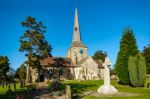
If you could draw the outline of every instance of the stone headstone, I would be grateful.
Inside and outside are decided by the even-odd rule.
[[[4,89],[4,82],[2,82],[2,86]]]
[[[9,83],[7,94],[10,94],[12,92],[11,89],[11,87]]]
[[[14,91],[16,91],[16,82],[14,82]]]
[[[69,85],[66,85],[66,98],[64,99],[71,99],[71,89]]]

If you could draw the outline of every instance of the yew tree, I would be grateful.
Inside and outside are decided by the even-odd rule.
[[[117,74],[119,78],[119,83],[127,85],[130,84],[129,74],[128,67],[128,61],[130,56],[134,56],[139,52],[138,49],[136,42],[136,39],[132,30],[133,29],[127,28],[126,27],[123,31],[123,35],[121,40],[120,43],[120,47],[117,58],[116,62],[116,66],[115,69]]]

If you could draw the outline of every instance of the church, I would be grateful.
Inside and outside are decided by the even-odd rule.
[[[46,81],[50,79],[56,75],[59,76],[60,79],[66,79],[83,80],[88,80],[99,79],[103,77],[103,69],[102,62],[98,61],[99,60],[95,60],[90,56],[88,56],[88,47],[84,45],[81,39],[80,31],[80,27],[79,23],[77,7],[75,10],[74,24],[73,29],[73,36],[71,45],[68,51],[67,52],[66,58],[62,57],[49,57],[40,62],[42,63],[41,64],[44,69],[41,71],[40,76],[40,80],[41,82]],[[33,68],[31,74],[32,82],[36,82],[38,76],[36,70],[33,70]]]
[[[76,67],[72,69],[71,73],[74,74],[74,79],[78,80],[79,79],[84,80],[99,79],[99,78],[102,74],[101,75],[102,71],[102,63],[98,62],[100,61],[94,60],[93,59],[93,58],[89,56],[88,55],[88,47],[85,46],[81,40],[80,31],[78,16],[78,12],[76,7],[75,12],[74,23],[73,34],[73,38],[72,43],[70,49],[69,49],[67,54],[67,58],[70,58],[72,60],[73,64]]]

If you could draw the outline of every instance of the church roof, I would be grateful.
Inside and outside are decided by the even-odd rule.
[[[45,58],[42,62],[41,60],[41,65],[46,67],[50,67],[57,66],[55,67],[60,66],[69,67],[73,67],[73,64],[71,59],[70,58],[56,57],[49,57]]]
[[[72,47],[86,47],[82,42],[74,41],[71,46]]]
[[[102,61],[96,60],[95,60],[92,58],[97,65],[98,63],[98,68],[99,68],[103,69],[104,67]],[[89,57],[87,57],[83,59],[75,66],[79,66],[78,67],[85,62],[86,62]]]

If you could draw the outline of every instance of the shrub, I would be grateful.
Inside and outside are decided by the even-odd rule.
[[[135,87],[143,87],[146,80],[146,65],[144,57],[140,54],[138,54],[134,57],[131,56],[129,59],[128,66],[130,81],[131,85]]]
[[[132,86],[138,86],[138,77],[137,68],[136,64],[135,57],[132,57],[132,55],[129,59],[128,66],[129,74],[130,82]]]

